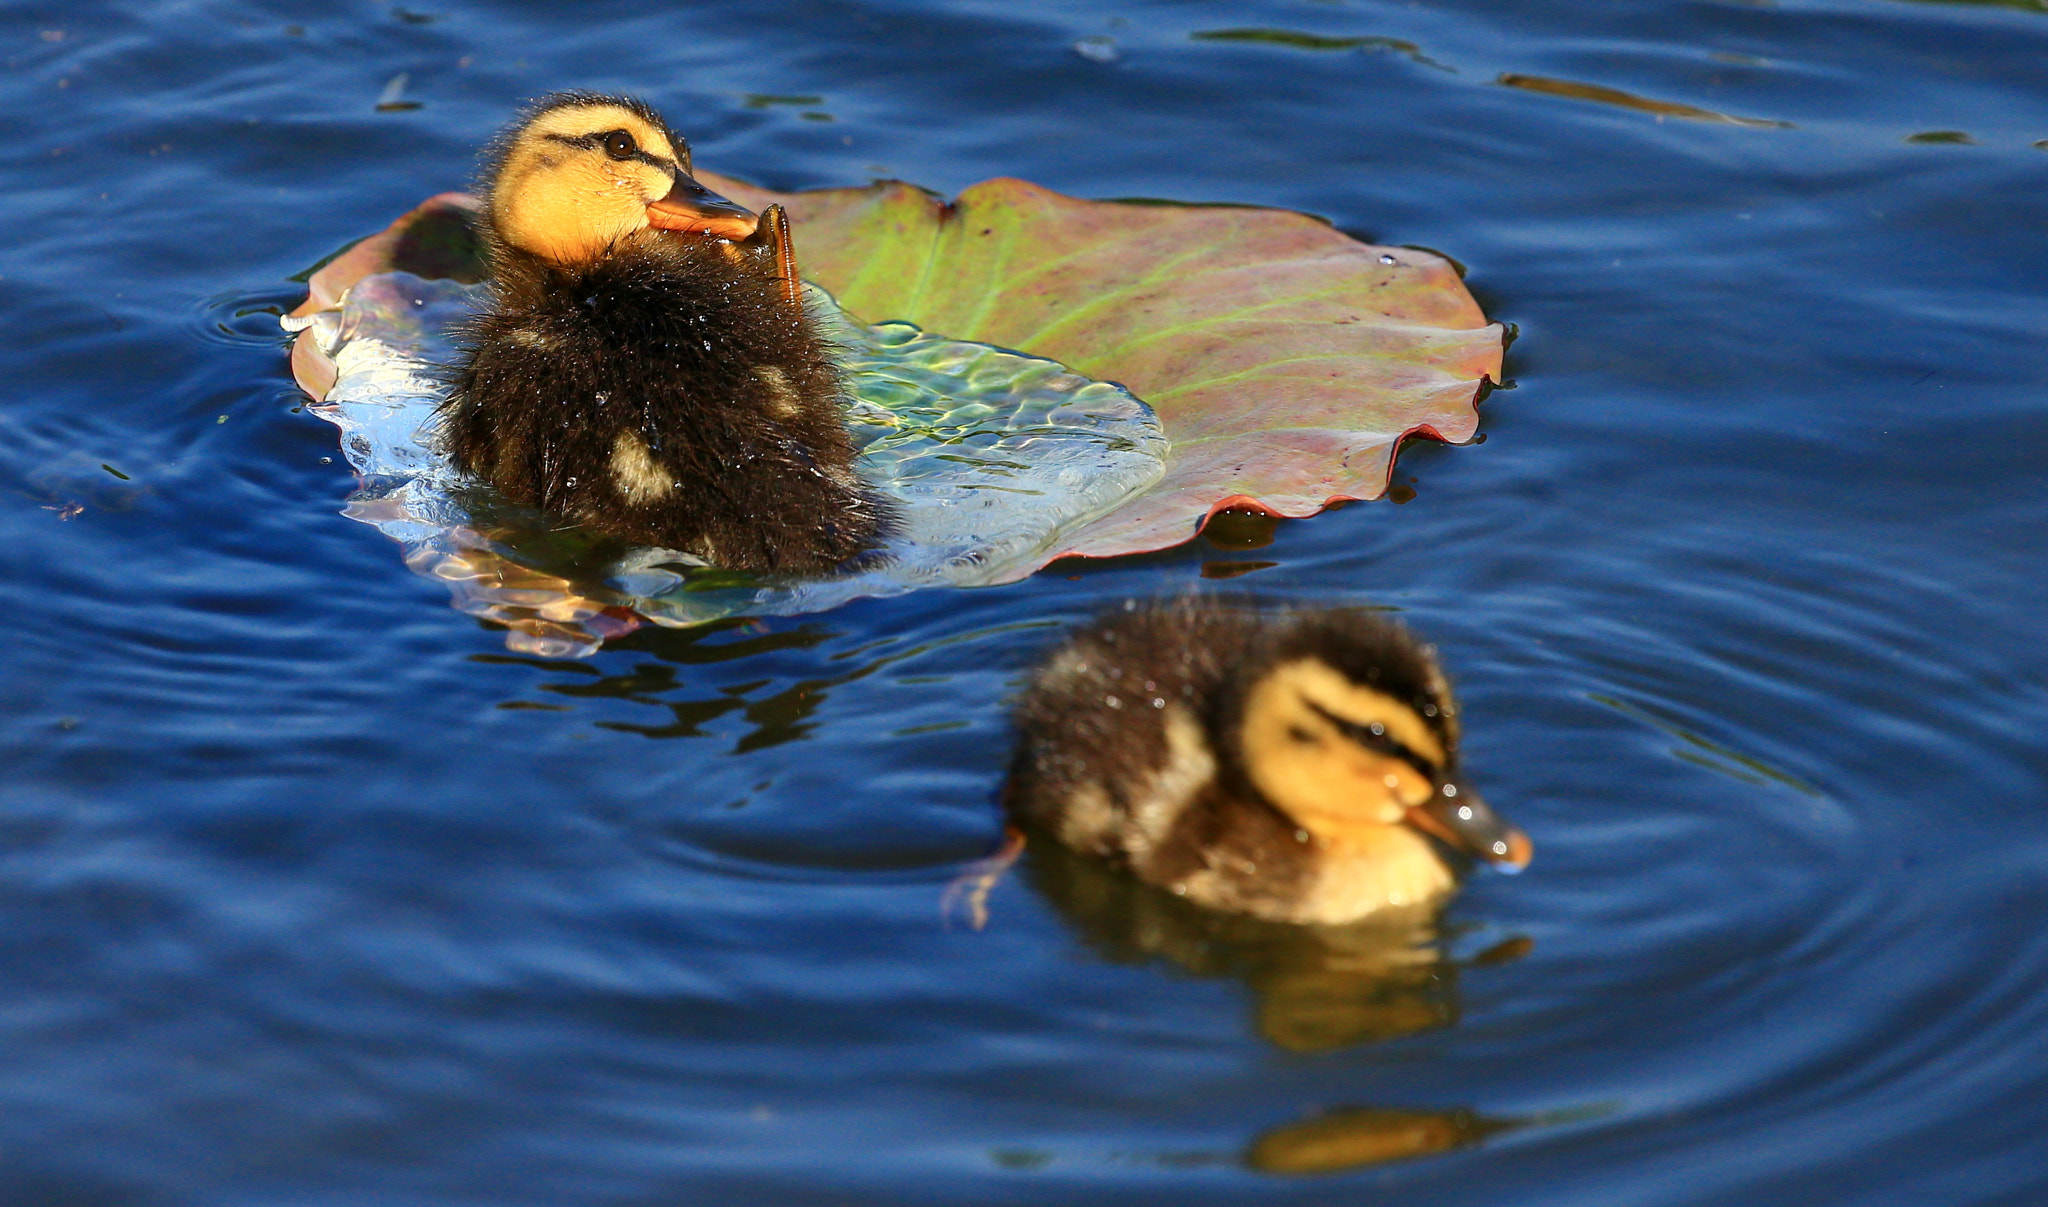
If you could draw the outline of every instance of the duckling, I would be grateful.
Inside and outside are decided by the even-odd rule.
[[[651,106],[632,98],[566,91],[540,99],[485,152],[482,226],[493,302],[460,336],[463,352],[439,421],[453,461],[515,502],[560,514],[578,525],[628,541],[677,549],[728,569],[812,574],[832,570],[875,544],[889,522],[885,506],[854,472],[856,448],[843,414],[844,385],[825,338],[804,307],[786,215],[777,205],[757,216],[696,182],[689,147]]]
[[[1499,819],[1459,778],[1457,709],[1433,653],[1397,623],[1352,610],[1263,611],[1245,603],[1191,597],[1142,607],[1133,600],[1072,637],[1037,669],[1015,710],[1021,738],[1004,791],[1006,806],[1018,820],[1206,907],[1291,923],[1342,924],[1382,912],[1431,907],[1456,887],[1455,862],[1436,846],[1519,870],[1533,853],[1528,837]]]

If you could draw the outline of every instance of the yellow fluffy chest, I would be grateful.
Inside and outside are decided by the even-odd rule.
[[[1430,906],[1451,893],[1455,886],[1454,874],[1422,835],[1402,827],[1369,827],[1359,833],[1318,840],[1315,871],[1297,907],[1296,922],[1340,924],[1385,911]]]

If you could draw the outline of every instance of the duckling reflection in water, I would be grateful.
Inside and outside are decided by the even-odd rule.
[[[1024,823],[1201,906],[1280,922],[1340,925],[1379,915],[1425,916],[1454,890],[1461,856],[1519,870],[1531,858],[1530,840],[1497,818],[1459,778],[1457,709],[1433,653],[1394,622],[1357,610],[1263,611],[1244,603],[1190,597],[1162,604],[1129,603],[1073,636],[1034,675],[1015,712],[1021,741],[1004,791],[1007,807]]]
[[[1108,863],[1055,842],[1035,843],[1025,872],[1032,886],[1072,925],[1086,944],[1105,959],[1120,962],[1163,960],[1193,976],[1237,978],[1250,990],[1256,1029],[1270,1044],[1290,1052],[1311,1054],[1451,1027],[1459,1017],[1458,987],[1465,967],[1498,964],[1520,958],[1529,947],[1526,939],[1509,939],[1465,960],[1448,959],[1434,910],[1385,911],[1343,926],[1299,926],[1203,908]]]
[[[470,325],[441,423],[453,461],[516,503],[551,511],[591,530],[633,542],[675,548],[727,569],[805,573],[827,572],[873,546],[888,522],[885,506],[853,471],[856,449],[843,415],[844,386],[826,342],[804,306],[786,216],[778,205],[756,216],[694,181],[689,148],[652,108],[634,99],[566,92],[542,99],[496,141],[486,157],[483,231],[494,293],[492,307]]]
[[[1241,979],[1249,992],[1257,1030],[1266,1041],[1289,1053],[1315,1054],[1448,1028],[1459,1020],[1460,985],[1467,970],[1519,960],[1531,947],[1526,938],[1509,938],[1465,959],[1449,959],[1433,910],[1386,910],[1343,926],[1300,926],[1207,909],[1057,842],[1035,843],[1026,872],[1032,884],[1103,958],[1121,962],[1164,960],[1193,976]],[[1303,1119],[1267,1123],[1235,1158],[1261,1174],[1321,1175],[1423,1156],[1471,1145],[1539,1120],[1487,1116],[1466,1108],[1441,1109],[1344,1104]],[[1218,1163],[1234,1159],[1218,1152]]]

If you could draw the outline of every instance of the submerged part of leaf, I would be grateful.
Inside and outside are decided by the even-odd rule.
[[[436,372],[455,358],[446,333],[477,306],[480,287],[398,273],[364,276],[349,289],[340,307],[289,321],[334,369],[333,383],[312,411],[342,428],[342,450],[364,482],[346,511],[407,545],[407,565],[450,586],[459,608],[513,626],[515,648],[552,656],[582,654],[643,618],[682,626],[733,614],[793,614],[929,586],[990,584],[1024,577],[1042,565],[1072,530],[1104,515],[1160,479],[1167,445],[1153,412],[1121,387],[1081,377],[1053,361],[926,333],[904,322],[866,326],[843,315],[826,292],[807,285],[805,298],[843,352],[853,399],[847,418],[861,447],[861,474],[894,501],[901,525],[869,568],[816,581],[757,581],[707,567],[671,550],[610,548],[578,536],[551,536],[536,513],[513,514],[456,471],[440,450],[431,418],[445,393]]]
[[[781,195],[701,171],[706,186],[757,210],[780,202],[792,218],[800,264],[852,313],[1050,357],[1090,377],[1120,382],[1155,408],[1171,445],[1165,475],[1146,493],[1063,541],[1056,553],[1107,556],[1147,551],[1185,542],[1219,509],[1244,506],[1283,516],[1309,516],[1337,499],[1374,499],[1386,490],[1396,447],[1409,434],[1462,443],[1475,433],[1480,385],[1500,377],[1503,329],[1485,318],[1448,262],[1424,251],[1363,244],[1306,215],[1277,210],[1087,202],[1008,178],[975,184],[950,204],[904,183]]]

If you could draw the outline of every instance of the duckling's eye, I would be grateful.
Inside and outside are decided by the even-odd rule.
[[[639,149],[631,134],[624,130],[615,130],[603,136],[603,146],[609,157],[615,160],[625,160],[633,158]]]
[[[1439,776],[1439,771],[1430,759],[1389,735],[1383,722],[1358,723],[1336,715],[1311,700],[1305,700],[1307,707],[1327,722],[1347,739],[1364,748],[1405,762],[1427,778],[1435,781]]]

